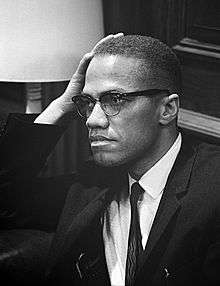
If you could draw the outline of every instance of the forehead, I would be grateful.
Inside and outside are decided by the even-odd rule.
[[[141,60],[129,57],[130,58],[117,55],[106,55],[104,56],[97,56],[92,59],[87,70],[85,84],[83,92],[88,93],[97,93],[113,89],[125,91],[131,91],[137,89],[143,88],[139,76],[138,78],[138,73],[140,73]]]

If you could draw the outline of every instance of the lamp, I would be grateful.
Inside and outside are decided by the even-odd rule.
[[[102,4],[101,0],[21,0],[17,1],[11,0],[0,0],[0,81],[13,82],[23,82],[27,83],[27,92],[33,100],[34,95],[36,100],[39,95],[39,83],[44,82],[50,82],[65,81],[70,79],[82,55],[90,50],[93,46],[103,35],[103,27]]]

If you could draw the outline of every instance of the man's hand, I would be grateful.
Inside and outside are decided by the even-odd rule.
[[[80,62],[67,87],[65,91],[61,96],[56,99],[36,118],[35,123],[54,124],[59,124],[65,116],[65,115],[69,114],[74,111],[74,104],[72,101],[73,96],[81,94],[84,86],[86,73],[88,67],[90,62],[94,55],[94,51],[97,46],[106,41],[112,38],[116,38],[124,35],[123,33],[119,33],[114,35],[112,34],[107,36],[99,41],[92,50],[91,52],[84,55]]]

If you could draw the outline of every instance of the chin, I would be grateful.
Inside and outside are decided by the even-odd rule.
[[[119,166],[123,164],[123,159],[118,156],[111,154],[96,153],[94,154],[93,155],[94,161],[99,165],[105,167],[114,167]]]

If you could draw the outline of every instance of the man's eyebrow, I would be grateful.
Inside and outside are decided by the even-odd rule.
[[[81,92],[80,95],[85,96],[92,96],[87,93]]]
[[[97,94],[99,97],[106,94],[113,93],[113,94],[116,93],[122,93],[122,94],[126,92],[123,90],[109,89],[111,90],[107,90]],[[85,96],[94,97],[94,96],[88,93],[81,92],[81,95]]]
[[[100,95],[112,93],[121,93],[123,92],[115,89],[111,89],[113,90],[109,90],[101,92]]]

